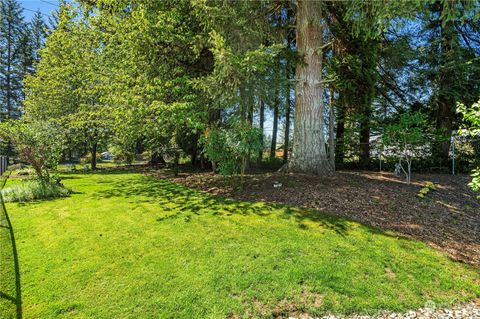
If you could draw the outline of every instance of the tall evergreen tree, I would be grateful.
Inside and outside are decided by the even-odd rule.
[[[324,105],[323,101],[322,66],[323,28],[322,9],[323,3],[319,1],[299,0],[297,4],[297,17],[296,42],[300,58],[296,70],[295,96],[296,106],[294,122],[294,133],[292,158],[289,164],[289,169],[293,171],[323,175],[331,173],[333,169],[326,152],[324,129]]]
[[[330,67],[336,78],[335,87],[340,97],[337,104],[337,118],[338,122],[337,129],[337,163],[340,167],[343,163],[345,123],[347,112],[353,113],[358,120],[359,134],[359,155],[360,165],[365,167],[369,164],[370,150],[370,140],[372,113],[372,103],[375,96],[375,86],[377,82],[377,55],[379,48],[379,41],[369,33],[374,27],[375,23],[374,19],[367,15],[352,21],[348,2],[326,2],[326,9],[330,16],[327,20],[332,34],[333,52]],[[365,11],[369,10],[368,3],[356,10]]]
[[[31,31],[29,27],[25,27],[21,32],[20,36],[17,50],[18,60],[18,66],[19,75],[21,79],[22,83],[26,76],[33,73],[34,56],[34,52],[31,40]],[[21,99],[20,103],[25,98],[24,94],[22,89],[21,91]]]
[[[423,21],[424,26],[423,33],[426,37],[427,45],[422,48],[424,53],[422,57],[426,67],[423,74],[432,92],[430,101],[432,121],[441,134],[445,134],[445,139],[441,142],[434,145],[434,155],[444,164],[448,163],[450,147],[450,138],[453,130],[458,128],[460,120],[456,112],[456,106],[459,102],[471,105],[478,97],[480,93],[480,76],[479,43],[474,42],[479,36],[478,22],[471,18],[470,10],[461,2],[436,1],[427,5]],[[465,35],[466,33],[473,41],[468,39]]]
[[[25,25],[22,8],[17,0],[0,0],[0,80],[0,107],[2,110],[3,117],[8,117],[13,118],[19,116],[19,108],[21,97],[22,69],[22,64],[20,60],[20,49],[24,34]]]
[[[47,32],[47,26],[40,11],[37,11],[33,16],[29,25],[30,29],[30,40],[35,62],[38,63],[39,59],[40,59],[39,52],[40,49],[43,48]]]

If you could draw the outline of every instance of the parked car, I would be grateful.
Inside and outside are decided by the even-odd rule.
[[[106,151],[107,152],[102,152],[101,155],[101,159],[104,160],[112,160],[114,156],[110,152]]]

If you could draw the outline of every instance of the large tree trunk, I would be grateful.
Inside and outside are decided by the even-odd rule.
[[[265,105],[263,101],[264,100],[260,100],[259,125],[259,127],[262,133],[262,147],[258,154],[257,164],[258,166],[260,165],[263,158],[263,152],[264,148],[263,141],[264,128],[265,114]]]
[[[296,46],[295,41],[295,32],[292,32],[291,23],[294,16],[294,10],[292,2],[287,2],[286,11],[286,21],[287,21],[285,30],[286,34],[288,51],[288,55],[286,61],[286,75],[287,79],[286,88],[286,100],[284,141],[283,164],[287,165],[289,158],[290,135],[291,115],[292,110],[291,87],[291,80],[295,75],[295,71],[294,64],[291,63],[291,58],[290,53],[293,57],[293,50],[292,48]]]
[[[438,22],[440,30],[440,67],[437,75],[438,89],[436,103],[436,114],[435,112],[436,127],[440,134],[444,135],[445,139],[434,147],[434,154],[440,161],[441,165],[448,165],[451,140],[450,140],[454,126],[456,104],[451,92],[451,88],[454,84],[456,76],[454,69],[449,65],[454,57],[452,57],[452,47],[455,41],[455,35],[453,29],[455,27],[452,22],[448,22],[444,25],[440,18]],[[439,1],[435,4],[440,11],[439,16],[442,14],[444,4]]]
[[[330,162],[333,168],[334,170],[335,168],[335,153],[334,124],[335,120],[334,111],[334,92],[333,88],[330,88],[329,113],[329,152]]]
[[[248,91],[249,95],[247,97],[247,104],[248,102],[247,109],[248,109],[247,116],[247,122],[251,125],[249,126],[253,126],[253,122],[254,104],[254,97],[251,93],[253,92]]]
[[[290,132],[290,128],[291,106],[291,98],[290,94],[291,94],[289,78],[287,78],[287,84],[286,105],[285,123],[284,138],[284,145],[283,160],[284,164],[288,162],[289,140]],[[289,70],[287,70],[287,74],[289,74]]]
[[[239,109],[240,118],[243,124],[247,119],[247,113],[248,105],[246,88],[243,84],[241,87],[240,85],[239,91],[240,103],[239,101],[240,111]]]
[[[359,138],[360,146],[360,167],[364,168],[368,168],[369,164],[370,156],[370,125],[371,109],[370,105],[365,105],[363,111],[361,115],[360,124],[360,140]]]
[[[97,144],[98,143],[94,142],[91,149],[91,168],[92,170],[96,170],[97,164],[97,160],[96,156],[97,150]]]
[[[253,123],[254,103],[254,90],[250,89],[246,91],[247,95],[245,98],[246,106],[247,111],[246,120],[249,126],[249,127],[253,127]],[[249,155],[245,158],[243,167],[244,171],[249,169],[251,164],[251,154],[247,154]]]
[[[270,152],[270,159],[271,159],[275,158],[276,152],[277,139],[278,127],[279,107],[278,92],[274,93],[276,94],[274,104],[273,122],[272,135],[271,145]]]
[[[341,95],[337,102],[337,121],[335,147],[335,165],[338,167],[342,167],[344,163],[344,146],[345,124],[345,107],[342,102]]]
[[[208,123],[209,127],[214,127],[212,126],[218,125],[221,119],[221,110],[219,109],[214,108],[210,108],[208,112]]]
[[[197,162],[197,147],[195,147],[197,146],[193,147],[190,154],[191,160],[191,164],[192,166],[196,166]]]
[[[298,0],[297,5],[297,27],[296,31],[297,45],[299,56],[303,58],[299,60],[296,70],[296,82],[295,86],[296,96],[296,106],[294,122],[294,130],[293,153],[289,167],[291,171],[323,175],[332,173],[333,169],[330,163],[326,152],[324,131],[324,111],[322,77],[322,14],[321,9],[322,1]]]
[[[433,149],[435,154],[433,155],[439,159],[442,166],[448,164],[449,158],[449,154],[451,141],[451,137],[453,129],[453,119],[455,116],[455,112],[453,111],[455,103],[454,101],[448,101],[448,98],[444,99],[446,100],[438,101],[437,105],[436,120],[436,128],[444,138],[444,139],[437,144]]]

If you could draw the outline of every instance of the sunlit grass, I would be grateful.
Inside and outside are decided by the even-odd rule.
[[[454,261],[425,245],[349,221],[328,216],[318,212],[261,203],[241,202],[214,197],[165,181],[134,174],[119,173],[67,174],[62,182],[76,191],[71,197],[27,204],[7,204],[16,238],[21,279],[23,318],[222,318],[232,315],[251,317],[268,317],[295,312],[305,312],[314,315],[327,312],[350,313],[355,312],[370,313],[385,309],[400,311],[421,306],[429,300],[439,303],[452,303],[480,296],[480,271]],[[6,259],[0,265],[0,289],[12,289],[12,263]],[[9,300],[0,297],[0,318],[15,317],[15,308]],[[7,236],[0,236],[2,247],[9,247]]]

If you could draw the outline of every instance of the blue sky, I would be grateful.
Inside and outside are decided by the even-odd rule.
[[[44,15],[44,19],[48,21],[48,17],[51,13],[53,11],[58,8],[58,0],[19,0],[19,2],[24,9],[24,14],[27,21],[29,21],[35,11],[39,10]]]

